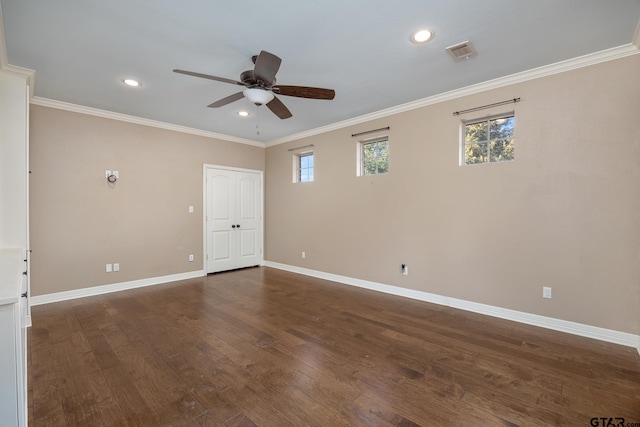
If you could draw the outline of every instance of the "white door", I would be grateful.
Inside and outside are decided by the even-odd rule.
[[[244,172],[238,172],[236,180],[237,184],[236,203],[237,210],[236,215],[237,220],[235,233],[238,237],[238,261],[239,267],[253,266],[260,264],[261,258],[261,240],[262,235],[261,230],[261,202],[262,196],[261,191],[262,187],[261,183],[260,174]]]
[[[261,264],[262,248],[262,190],[261,173],[211,168],[206,168],[206,271],[210,273],[257,265]]]

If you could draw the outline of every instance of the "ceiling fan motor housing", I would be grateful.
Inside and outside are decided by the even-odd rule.
[[[253,70],[248,70],[241,73],[240,78],[241,82],[248,86],[251,86],[256,84],[256,82],[253,76]]]
[[[276,80],[274,76],[272,84],[268,86],[260,83],[254,78],[254,71],[252,70],[247,70],[243,72],[242,72],[240,76],[240,81],[246,85],[248,87],[253,87],[260,86],[258,87],[268,88],[275,84]]]

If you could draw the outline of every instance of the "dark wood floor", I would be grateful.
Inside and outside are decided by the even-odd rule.
[[[29,335],[29,425],[80,426],[420,426],[548,425],[589,426],[591,417],[622,417],[626,423],[640,423],[640,357],[633,349],[342,285],[267,268],[255,268],[163,285],[34,307]]]

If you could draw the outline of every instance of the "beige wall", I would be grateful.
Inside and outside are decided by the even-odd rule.
[[[635,334],[640,333],[640,64],[640,54],[634,56],[437,104],[386,118],[268,148],[266,158],[266,260],[617,330]],[[516,114],[516,160],[504,164],[458,166],[460,119],[451,112],[521,96],[523,102],[462,116],[466,119],[513,110]],[[371,177],[356,177],[356,141],[350,134],[390,125],[390,174]],[[287,149],[311,143],[315,145],[315,183],[292,184],[292,155]],[[553,287],[553,300],[542,299],[542,286]],[[402,277],[399,264],[407,263],[410,275]]]
[[[202,192],[203,163],[264,170],[264,149],[260,148],[44,107],[31,105],[30,115],[30,225],[32,256],[32,292],[34,296],[95,286],[163,276],[203,269]],[[105,179],[105,169],[119,170],[120,179],[111,187]],[[105,273],[105,263],[120,263],[120,272]],[[195,262],[188,262],[188,254],[195,254]],[[194,214],[187,213],[190,205],[194,206]]]

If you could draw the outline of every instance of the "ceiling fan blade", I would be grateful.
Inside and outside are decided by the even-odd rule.
[[[233,102],[241,99],[244,97],[243,92],[239,92],[226,97],[221,99],[207,106],[207,107],[212,108],[216,108],[224,106]]]
[[[275,97],[265,105],[277,116],[281,119],[286,119],[292,117],[292,113],[288,109],[277,97]]]
[[[263,82],[267,85],[272,85],[275,81],[275,76],[280,66],[282,59],[266,51],[261,51],[256,60],[254,68],[254,79]]]
[[[234,80],[205,74],[178,69],[174,69],[173,72],[191,76],[203,78],[222,82],[244,86],[244,83]]]
[[[304,98],[319,99],[330,100],[334,99],[335,95],[335,91],[331,89],[318,88],[314,87],[298,86],[286,86],[278,85],[277,87],[273,87],[273,92],[282,95],[298,97]]]

